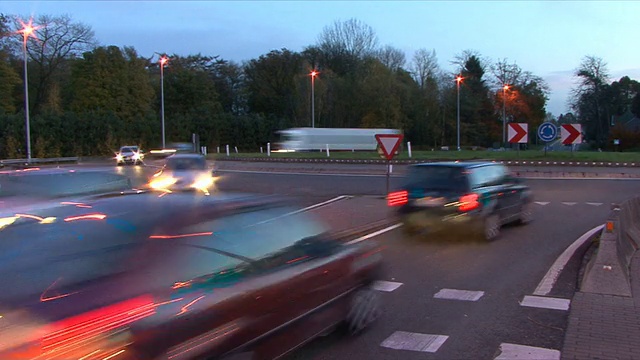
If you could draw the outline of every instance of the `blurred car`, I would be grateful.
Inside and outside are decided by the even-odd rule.
[[[171,155],[167,158],[164,165],[159,171],[154,174],[149,183],[149,185],[152,189],[164,191],[189,190],[200,190],[207,194],[214,184],[213,170],[208,169],[205,156],[198,154],[190,154],[183,153]]]
[[[4,360],[23,359],[221,359],[271,359],[281,356],[318,335],[343,326],[354,334],[360,332],[375,320],[379,312],[376,292],[369,285],[380,277],[380,248],[373,242],[347,244],[329,232],[316,218],[280,199],[239,194],[218,194],[215,198],[180,192],[161,197],[152,192],[131,192],[92,198],[88,200],[16,215],[17,219],[0,230],[3,240],[0,245],[0,358]]]
[[[533,220],[532,205],[532,191],[520,179],[513,177],[504,165],[491,162],[441,162],[418,164],[409,167],[408,174],[404,185],[397,190],[388,194],[388,205],[398,207],[398,214],[402,220],[405,230],[411,233],[424,233],[445,235],[478,237],[484,240],[493,240],[499,237],[502,225],[513,222],[528,223]]]
[[[116,160],[118,166],[129,164],[138,165],[136,164],[141,164],[144,158],[144,154],[142,150],[140,150],[138,146],[122,146],[116,156]]]

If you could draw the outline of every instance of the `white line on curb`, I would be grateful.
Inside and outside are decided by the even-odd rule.
[[[363,236],[348,242],[345,244],[349,245],[361,242],[366,240],[396,229],[402,226],[402,225],[403,224],[399,223],[388,227],[369,234]]]
[[[571,244],[557,259],[551,267],[538,285],[533,295],[542,296],[548,295],[552,289],[559,275],[570,259],[581,245],[583,245],[593,234],[602,229],[604,225],[600,225],[588,231]]]
[[[363,174],[331,173],[294,172],[278,171],[267,171],[245,170],[224,170],[220,169],[216,172],[225,173],[235,173],[258,174],[286,175],[305,176],[321,176],[344,177],[386,177],[386,174]],[[533,180],[613,180],[636,181],[640,181],[640,178],[616,178],[600,177],[596,178],[570,177],[547,177],[549,176],[531,177],[524,176],[520,179]],[[391,174],[390,177],[403,177],[403,175]]]

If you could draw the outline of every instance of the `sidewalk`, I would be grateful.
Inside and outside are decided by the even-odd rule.
[[[630,273],[632,296],[609,295],[596,292],[576,292],[571,304],[568,327],[566,332],[562,352],[562,359],[640,359],[640,252],[636,252],[632,260]]]

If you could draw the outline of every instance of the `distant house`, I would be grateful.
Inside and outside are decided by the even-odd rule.
[[[640,132],[640,118],[634,115],[628,110],[619,117],[615,119],[615,123],[620,125],[625,131],[634,132]]]

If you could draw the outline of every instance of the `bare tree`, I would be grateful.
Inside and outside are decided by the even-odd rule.
[[[482,71],[485,72],[488,66],[490,67],[491,62],[488,58],[484,57],[476,50],[472,50],[468,49],[463,51],[462,53],[455,56],[451,63],[457,67],[457,71],[460,72],[464,69],[470,59],[474,57],[478,59],[482,68]]]
[[[432,78],[434,79],[438,77],[439,67],[437,62],[437,58],[435,50],[429,51],[425,49],[418,49],[413,57],[413,62],[411,66],[411,72],[415,79],[419,83],[420,88],[424,88],[428,79]]]
[[[377,53],[377,58],[388,68],[394,71],[396,71],[404,67],[406,60],[405,53],[401,50],[394,47],[390,45],[387,45],[381,49]]]
[[[94,33],[90,26],[74,21],[67,15],[58,16],[42,15],[35,21],[36,32],[35,37],[30,37],[27,46],[28,56],[34,65],[37,79],[33,85],[36,89],[33,108],[36,112],[48,101],[49,89],[55,88],[56,76],[61,71],[68,60],[80,56],[83,52],[92,50],[97,44]],[[22,35],[14,38],[13,48],[15,53],[22,52]],[[16,34],[23,26],[23,20],[15,16],[14,25]]]
[[[577,114],[579,119],[587,125],[587,133],[588,137],[594,138],[599,146],[604,146],[608,131],[609,123],[602,104],[605,90],[609,83],[610,75],[607,67],[607,63],[601,58],[594,56],[585,56],[582,61],[579,67],[574,74],[577,80],[576,87],[572,89],[569,102],[572,108]]]
[[[344,55],[360,59],[374,55],[378,45],[378,39],[372,27],[356,19],[353,18],[343,22],[336,21],[331,25],[324,28],[320,36],[318,41],[320,49],[327,55],[332,57]]]
[[[491,66],[491,70],[494,76],[494,85],[497,87],[501,87],[505,85],[510,85],[519,84],[523,75],[523,71],[515,62],[511,64],[506,61],[508,60],[504,59],[500,60]]]

